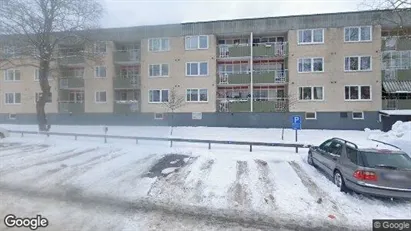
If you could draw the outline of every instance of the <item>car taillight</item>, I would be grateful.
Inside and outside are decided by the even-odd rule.
[[[376,173],[370,171],[358,170],[356,171],[355,171],[353,175],[356,179],[364,181],[378,181]]]

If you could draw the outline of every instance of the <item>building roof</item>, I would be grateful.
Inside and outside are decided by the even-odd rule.
[[[383,87],[387,93],[411,93],[411,81],[384,81],[383,83]]]
[[[387,115],[411,115],[411,110],[407,110],[409,109],[405,110],[381,110],[380,113]]]

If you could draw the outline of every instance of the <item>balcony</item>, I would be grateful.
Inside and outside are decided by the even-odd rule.
[[[253,84],[283,84],[287,83],[288,79],[288,70],[264,70],[262,71],[254,71],[253,76]],[[219,73],[218,75],[217,84],[221,85],[240,84],[251,84],[251,75],[248,73],[240,72],[238,73]]]
[[[252,48],[253,48],[253,57],[277,57],[281,58],[287,55],[288,46],[286,42],[274,42],[270,43],[264,43],[254,44]],[[242,58],[240,57],[246,58],[251,56],[251,48],[249,44],[225,44],[223,45],[219,45],[217,49],[217,57],[220,58]]]
[[[129,100],[125,101],[115,101],[114,104],[113,112],[116,114],[128,114],[137,113],[140,111],[139,102],[135,100]]]
[[[382,49],[383,51],[394,50],[400,51],[407,50],[411,50],[411,39],[403,37],[404,38],[398,37],[393,36],[391,37],[383,37],[382,40]]]
[[[383,81],[390,81],[394,80],[399,81],[411,81],[411,69],[405,70],[397,70],[393,69],[395,70],[383,70],[382,73],[382,77]]]
[[[63,78],[59,80],[59,83],[60,89],[73,89],[84,88],[84,79],[82,78],[75,77],[72,77],[68,78]]]
[[[72,114],[84,113],[85,111],[85,106],[84,102],[78,102],[80,101],[75,102],[71,101],[60,101],[59,104],[59,112],[62,113],[74,113]]]
[[[113,60],[115,63],[122,64],[132,64],[139,63],[140,61],[140,50],[136,50],[124,50],[114,51],[113,54]]]
[[[285,98],[271,98],[267,99],[260,99],[254,100],[253,105],[253,112],[283,112],[288,111],[288,106],[287,102]],[[220,112],[251,112],[251,103],[250,99],[219,99],[217,103],[219,113]]]
[[[383,99],[382,104],[383,102],[382,108],[385,110],[396,110],[407,109],[411,109],[411,99]]]
[[[81,55],[64,55],[58,59],[58,61],[59,65],[64,66],[81,66],[85,64],[85,57]]]

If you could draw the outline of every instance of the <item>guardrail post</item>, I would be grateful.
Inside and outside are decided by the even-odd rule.
[[[136,144],[138,144],[138,139],[136,139]]]
[[[298,148],[297,146],[295,152],[298,153],[299,151],[298,152]]]
[[[25,136],[24,135],[23,131],[21,134],[21,137]]]
[[[77,140],[77,135],[75,135],[75,140]]]
[[[107,136],[104,136],[104,143],[107,143]]]
[[[250,143],[250,152],[252,152],[252,145]]]
[[[46,134],[47,134],[47,137],[51,136],[50,135],[48,131]]]
[[[173,143],[172,139],[170,142],[170,147],[172,147]]]
[[[209,142],[208,145],[208,149],[211,149],[211,142]]]

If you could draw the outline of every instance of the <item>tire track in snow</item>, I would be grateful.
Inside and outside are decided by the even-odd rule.
[[[62,164],[56,168],[47,170],[46,172],[38,176],[33,179],[34,180],[48,181],[49,178],[55,177],[54,175],[59,173],[63,171],[63,170],[67,170],[67,172],[63,173],[62,172],[63,176],[58,178],[63,179],[57,184],[63,184],[69,181],[74,178],[84,174],[93,168],[100,164],[110,161],[119,157],[126,153],[119,153],[120,149],[111,150],[110,151],[92,158],[80,163],[71,165]],[[110,157],[106,159],[105,157]]]
[[[18,155],[31,155],[39,153],[43,153],[45,151],[50,147],[46,145],[31,145],[16,152],[8,153],[4,155],[1,155],[1,157],[6,157]]]
[[[124,166],[120,169],[116,169],[116,170],[108,174],[108,178],[113,179],[119,180],[121,182],[136,178],[140,178],[142,174],[146,172],[157,159],[159,155],[153,154],[152,154],[145,157],[132,162],[132,163],[128,164]],[[146,167],[143,169],[137,169],[142,166],[143,165]],[[133,173],[132,176],[129,176],[129,173]],[[136,177],[135,172],[137,172],[137,176]]]
[[[288,162],[292,168],[296,173],[301,180],[303,184],[308,190],[308,192],[314,197],[312,198],[320,199],[321,197],[321,204],[323,207],[327,205],[328,203],[328,206],[333,210],[328,212],[331,214],[336,215],[337,219],[348,221],[348,220],[341,212],[336,202],[332,198],[328,196],[327,192],[326,192],[317,185],[308,175],[297,162],[293,161],[289,162]]]
[[[23,149],[29,147],[34,146],[34,144],[30,144],[22,145],[16,144],[18,145],[14,145],[8,146],[5,148],[2,147],[0,150],[0,153],[5,151],[9,151],[19,149]]]
[[[188,176],[192,171],[191,167],[194,162],[199,158],[197,157],[190,157],[186,164],[175,172],[168,175],[164,177],[158,177],[156,181],[152,185],[150,189],[147,194],[149,197],[153,197],[157,199],[163,199],[169,201],[180,201],[185,199],[186,195],[190,195],[195,188],[186,187],[185,183]]]
[[[66,160],[86,154],[96,150],[98,149],[94,148],[92,149],[88,149],[73,153],[69,155],[63,157],[51,159],[52,160],[46,160],[42,161],[32,164],[5,170],[1,172],[0,173],[4,175],[6,175],[24,170],[41,166],[49,164],[56,163]],[[71,153],[72,152],[68,152],[64,154]]]
[[[276,200],[273,194],[275,194],[275,187],[276,187],[275,183],[271,180],[269,175],[270,171],[270,168],[267,162],[262,160],[256,159],[258,160],[254,160],[257,165],[257,170],[259,175],[259,179],[260,181],[259,185],[262,185],[262,193],[264,193],[264,199],[267,204],[273,209],[277,209]]]
[[[240,207],[251,208],[251,197],[252,195],[250,190],[247,185],[249,172],[248,165],[249,164],[245,161],[237,161],[236,166],[237,171],[236,174],[236,179],[229,189],[227,194],[228,196],[229,204],[233,204],[235,208],[236,207]]]
[[[204,198],[204,191],[203,193],[205,186],[203,180],[204,179],[208,176],[212,169],[212,165],[213,165],[215,161],[214,159],[210,159],[202,164],[200,168],[199,176],[201,176],[201,177],[197,182],[195,185],[194,191],[194,195],[193,197],[194,201],[198,203],[202,203]]]

